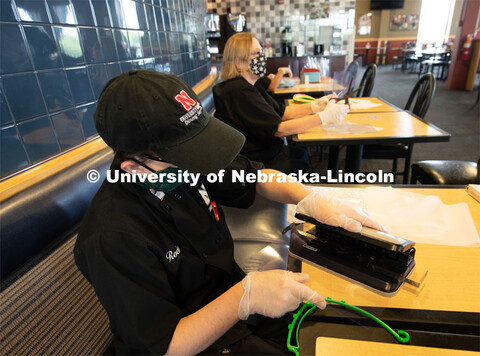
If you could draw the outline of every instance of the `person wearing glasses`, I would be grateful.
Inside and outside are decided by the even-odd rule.
[[[337,105],[330,94],[310,103],[286,106],[276,102],[267,90],[267,83],[263,79],[266,69],[266,61],[260,44],[257,38],[251,33],[238,33],[229,38],[224,49],[221,76],[224,81],[216,85],[213,90],[216,111],[215,116],[244,134],[247,139],[241,153],[251,159],[264,163],[266,167],[277,169],[286,173],[302,171],[311,171],[310,161],[306,150],[298,147],[285,146],[283,137],[304,132],[316,126],[337,123],[342,121],[348,112],[348,105]]]
[[[276,270],[245,274],[234,261],[233,242],[220,205],[246,208],[252,204],[257,194],[286,203],[297,203],[301,211],[326,223],[357,231],[363,226],[382,227],[357,208],[323,192],[313,193],[300,183],[267,182],[263,183],[235,182],[231,179],[232,171],[276,173],[272,170],[262,170],[262,165],[238,154],[245,140],[241,133],[211,116],[203,109],[196,94],[186,83],[174,76],[149,70],[132,70],[110,80],[100,95],[94,117],[95,125],[100,136],[116,152],[110,169],[128,176],[124,181],[105,180],[93,199],[80,227],[74,251],[76,265],[94,288],[108,315],[114,338],[114,352],[118,354],[165,355],[216,354],[287,354],[286,342],[288,318],[282,316],[298,307],[305,299],[324,309],[326,305],[324,298],[305,285],[308,275]],[[163,179],[168,173],[181,178],[186,170],[199,175],[197,182]],[[223,172],[223,183],[209,183],[205,174]]]

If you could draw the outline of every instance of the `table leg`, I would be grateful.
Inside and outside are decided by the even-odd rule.
[[[361,171],[361,167],[363,151],[363,145],[348,145],[347,148],[345,166],[345,172],[352,173],[358,173]]]
[[[332,178],[337,178],[338,174],[338,168],[339,150],[339,146],[329,146],[328,163],[328,169],[329,171],[330,169]]]

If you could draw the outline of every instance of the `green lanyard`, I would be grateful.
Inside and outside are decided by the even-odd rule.
[[[298,337],[300,326],[304,318],[313,311],[316,307],[315,305],[308,302],[305,302],[298,312],[293,315],[293,320],[288,326],[287,349],[293,353],[297,356],[299,355],[299,347]],[[396,332],[384,322],[378,318],[364,310],[355,306],[349,304],[344,301],[336,301],[329,297],[328,296],[325,300],[330,303],[334,303],[355,311],[361,314],[370,318],[376,322],[384,328],[400,343],[406,343],[409,341],[410,337],[408,333],[402,330],[398,330],[398,333]],[[294,345],[291,344],[291,340],[292,334],[296,324],[296,344]]]

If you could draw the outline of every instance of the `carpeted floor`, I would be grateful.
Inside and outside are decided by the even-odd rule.
[[[436,85],[436,91],[431,105],[426,115],[425,120],[450,133],[451,137],[450,142],[436,143],[423,143],[415,144],[413,153],[412,162],[422,160],[435,159],[463,160],[476,162],[480,156],[480,105],[476,103],[477,89],[471,92],[463,91],[453,91],[445,89],[445,81],[437,80]],[[381,97],[401,108],[405,106],[408,97],[418,78],[418,74],[408,74],[399,70],[393,70],[391,65],[377,67],[377,74],[372,95]],[[362,172],[372,172],[381,169],[385,171],[391,170],[391,161],[385,160],[362,160]],[[312,156],[312,162],[317,172],[325,172],[327,165],[327,155],[317,155]],[[343,149],[340,155],[340,167],[344,167],[344,160],[345,150]],[[403,159],[399,164],[399,168],[403,168]],[[475,88],[478,88],[478,73]]]

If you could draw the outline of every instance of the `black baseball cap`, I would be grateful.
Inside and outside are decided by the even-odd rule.
[[[162,159],[188,171],[205,174],[217,172],[228,165],[236,156],[244,145],[245,138],[241,133],[217,119],[204,110],[195,92],[182,80],[173,75],[158,72],[151,70],[131,70],[110,80],[100,95],[94,117],[96,129],[107,145],[113,149],[131,153],[154,152]]]

